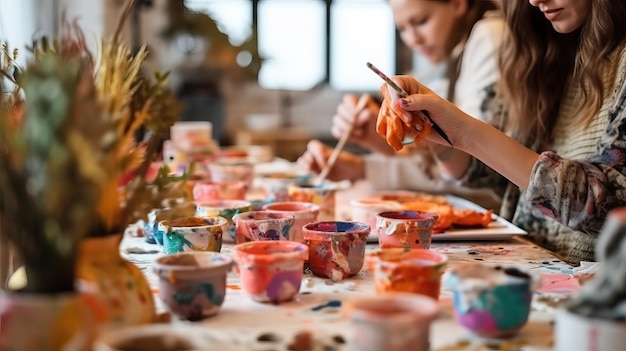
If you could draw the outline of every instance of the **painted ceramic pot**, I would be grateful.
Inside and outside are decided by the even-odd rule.
[[[262,208],[268,211],[292,214],[295,216],[294,224],[290,232],[289,240],[299,242],[303,242],[303,226],[310,223],[316,222],[321,208],[316,204],[304,202],[274,202],[276,203],[267,204]]]
[[[250,189],[254,178],[254,165],[249,162],[245,162],[223,159],[219,159],[209,164],[208,166],[210,175],[212,181],[217,183],[238,181],[246,184]]]
[[[452,291],[455,316],[458,322],[470,331],[480,336],[493,338],[510,336],[516,333],[526,324],[530,311],[533,292],[534,280],[530,274],[516,268],[505,268],[476,263],[458,266],[446,273],[444,280],[446,287]]]
[[[324,183],[318,186],[301,184],[292,184],[288,185],[288,193],[290,201],[307,202],[314,203],[320,207],[319,221],[335,221],[336,205],[335,197],[337,189],[334,185]]]
[[[222,238],[223,242],[227,242],[234,243],[236,235],[235,232],[235,226],[232,220],[234,216],[241,213],[252,211],[252,205],[249,201],[237,200],[220,200],[218,201],[214,201],[198,203],[196,210],[196,216],[205,217],[212,217],[219,216],[225,218],[228,222],[227,230],[226,231]]]
[[[207,181],[197,181],[193,188],[193,197],[196,202],[207,202],[223,200],[245,200],[246,194],[249,188],[248,184],[242,181],[227,181],[223,182]]]
[[[214,142],[212,138],[212,134],[213,126],[211,122],[207,121],[180,121],[173,124],[170,128],[170,139],[179,149],[184,151],[203,150],[212,147]]]
[[[402,351],[426,351],[430,349],[429,345],[430,323],[438,316],[439,308],[437,302],[430,297],[411,294],[387,294],[378,296],[360,298],[350,301],[345,304],[349,310],[347,313],[350,320],[353,332],[350,342],[352,349],[362,351],[377,351],[381,350]]]
[[[196,205],[193,203],[187,202],[176,207],[160,209],[155,209],[148,214],[148,221],[144,223],[144,231],[146,232],[151,231],[157,244],[163,245],[163,239],[164,232],[159,230],[158,224],[160,221],[193,216],[196,211]]]
[[[589,351],[611,351],[623,349],[626,344],[626,322],[606,319],[592,318],[575,313],[566,308],[556,311],[555,330],[555,351],[568,351],[572,350]]]
[[[376,229],[378,233],[379,246],[382,248],[392,247],[413,248],[430,249],[432,234],[432,229],[438,218],[436,214],[418,211],[388,211],[377,214],[376,219]]]
[[[377,196],[370,196],[359,199],[351,200],[350,204],[352,216],[352,220],[368,224],[372,229],[376,228],[376,217],[378,213],[388,211],[397,211],[403,209],[400,203],[393,201],[383,200]],[[372,234],[377,234],[374,229]]]
[[[222,239],[223,233],[227,230],[228,222],[225,218],[219,217],[201,217],[193,216],[159,222],[159,231],[164,232],[164,243],[163,245],[165,254],[173,254],[188,251],[207,251],[220,252],[222,244]]]
[[[68,350],[85,351],[92,350],[92,346],[97,334],[99,320],[97,316],[102,309],[97,299],[81,293],[72,293],[56,295],[52,294],[40,294],[8,293],[0,291],[0,350],[32,351],[47,350]]]
[[[370,232],[370,227],[366,223],[354,222],[330,221],[332,222],[318,222],[307,224],[303,228],[304,243],[308,245],[309,249],[309,267],[313,274],[322,277],[329,278],[333,281],[339,281],[356,274],[361,270],[363,265],[367,239]]]
[[[152,291],[146,277],[137,266],[120,255],[120,245],[123,233],[96,237],[90,237],[82,239],[79,246],[78,258],[76,271],[79,290],[84,292],[93,293],[101,300],[107,313],[107,320],[104,324],[108,327],[117,327],[152,323],[155,319],[155,306]]]
[[[308,256],[308,247],[300,243],[289,241],[255,241],[236,245],[233,251],[233,257],[237,264],[237,270],[240,275],[242,288],[256,301],[277,303],[290,300],[299,292],[303,275],[304,262]]]
[[[390,248],[386,248],[372,252],[367,255],[368,269],[373,272],[375,288],[377,293],[401,292],[425,295],[437,300],[440,294],[441,278],[448,260],[446,255],[437,252],[423,249]]]
[[[307,184],[311,180],[312,174],[305,174],[285,173],[277,172],[275,173],[268,173],[260,175],[260,184],[266,195],[268,203],[277,202],[286,202],[291,201],[288,189],[290,185]]]
[[[290,233],[295,221],[295,217],[292,213],[287,213],[264,211],[252,211],[233,216],[233,222],[235,223],[236,237],[236,244],[253,241],[278,240],[290,240]]]
[[[152,267],[159,280],[159,296],[171,313],[182,319],[197,321],[217,314],[223,303],[226,291],[226,284],[227,274],[230,270],[233,262],[231,257],[213,252],[187,252],[158,258]]]

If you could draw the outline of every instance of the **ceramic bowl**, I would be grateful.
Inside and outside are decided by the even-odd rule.
[[[534,281],[533,277],[528,273],[514,267],[506,268],[479,263],[471,264],[467,263],[454,268],[447,272],[444,279],[446,287],[453,291],[453,301],[455,316],[458,322],[468,330],[482,337],[495,338],[511,336],[518,332],[526,323],[531,309]]]
[[[309,249],[309,258],[308,263],[312,273],[320,277],[329,278],[334,281],[339,281],[356,274],[362,269],[364,259],[366,244],[370,231],[369,225],[358,222],[330,221],[328,222],[316,222],[305,225],[303,229],[304,243],[308,245]]]
[[[239,200],[219,200],[214,201],[202,202],[197,204],[196,212],[196,216],[205,217],[212,217],[219,216],[225,218],[228,222],[227,230],[223,236],[223,242],[235,243],[235,226],[232,220],[234,216],[241,213],[252,211],[252,205],[249,201]]]
[[[251,241],[278,240],[289,240],[291,231],[295,222],[295,216],[290,213],[286,213],[266,211],[251,211],[236,215],[232,218],[235,224],[236,238],[235,242],[238,244]]]
[[[321,208],[316,204],[303,202],[275,202],[263,206],[263,209],[268,211],[291,214],[295,215],[294,224],[290,232],[289,240],[299,242],[303,242],[303,226],[310,223],[316,222]]]
[[[350,343],[354,350],[365,351],[395,350],[427,351],[431,349],[429,344],[430,324],[438,315],[439,309],[437,301],[426,296],[397,293],[365,297],[348,300],[344,305],[347,310],[346,314],[350,321],[353,331]]]
[[[336,216],[336,197],[337,187],[331,183],[323,183],[319,185],[299,184],[288,184],[288,194],[290,201],[307,202],[314,203],[320,207],[320,213],[318,219],[321,221],[334,221]]]
[[[225,298],[227,274],[230,270],[233,262],[231,257],[222,254],[211,252],[186,252],[158,258],[153,265],[153,270],[159,278],[159,296],[172,314],[182,319],[197,321],[217,314]]]
[[[237,265],[236,269],[240,275],[242,288],[254,301],[277,303],[290,300],[299,292],[303,275],[304,262],[308,256],[308,247],[300,243],[289,241],[254,241],[236,245],[233,250],[233,257]]]
[[[196,210],[196,205],[191,202],[187,202],[174,207],[159,209],[154,209],[147,215],[148,221],[144,223],[144,230],[146,233],[151,232],[157,244],[163,245],[164,237],[163,238],[164,232],[159,230],[158,224],[160,221],[193,216]]]
[[[368,269],[373,273],[373,278],[376,292],[380,294],[382,293],[399,292],[419,294],[428,296],[436,300],[439,298],[441,283],[441,278],[448,260],[446,255],[434,251],[422,249],[390,248],[385,248],[367,254]]]
[[[164,232],[164,241],[163,245],[165,254],[173,254],[185,251],[209,251],[218,252],[221,250],[223,233],[227,230],[228,223],[226,219],[221,217],[204,217],[192,216],[163,221],[159,222],[159,231]]]
[[[376,230],[378,234],[379,246],[382,248],[392,247],[413,248],[430,249],[432,234],[432,229],[438,218],[436,214],[418,211],[386,211],[376,214]]]

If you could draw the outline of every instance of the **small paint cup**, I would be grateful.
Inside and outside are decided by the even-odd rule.
[[[307,202],[317,204],[320,208],[320,213],[318,219],[321,221],[334,221],[335,219],[336,206],[335,197],[337,188],[329,183],[324,183],[318,186],[302,184],[290,184],[288,187],[288,193],[290,201]]]
[[[379,212],[402,210],[402,206],[398,202],[382,200],[376,197],[367,197],[365,198],[351,200],[350,204],[352,216],[352,220],[368,224],[372,229],[376,228],[376,217]],[[374,229],[372,234],[377,234]]]
[[[290,213],[286,213],[266,211],[250,211],[233,216],[233,221],[235,225],[236,237],[235,242],[239,244],[252,241],[283,240],[289,240],[291,230],[295,221],[295,216]]]
[[[230,182],[243,182],[251,189],[254,176],[254,165],[249,162],[236,161],[224,159],[218,159],[208,165],[210,176],[212,181],[217,183]]]
[[[316,204],[303,202],[276,202],[274,203],[264,205],[263,209],[268,211],[292,214],[295,216],[294,224],[291,230],[289,240],[299,242],[303,242],[303,226],[310,223],[316,222],[321,208]]]
[[[192,192],[194,200],[197,202],[206,202],[224,200],[245,200],[246,194],[250,186],[246,182],[240,181],[227,181],[223,182],[207,181],[199,181],[194,184]]]
[[[426,296],[410,294],[387,294],[383,295],[360,298],[346,302],[352,331],[350,342],[351,350],[366,351],[393,350],[398,351],[429,351],[430,325],[439,313],[439,306],[435,300]]]
[[[459,323],[474,334],[484,337],[493,338],[507,337],[515,334],[526,324],[531,308],[531,304],[535,281],[531,275],[514,267],[506,268],[477,263],[467,263],[449,270],[444,277],[444,285],[453,292],[453,301],[455,316]]]
[[[164,232],[164,241],[163,245],[165,254],[173,254],[188,251],[207,251],[220,252],[222,244],[222,238],[223,234],[227,229],[228,223],[226,219],[221,217],[201,217],[193,216],[159,222],[159,231]]]
[[[368,224],[357,222],[332,221],[328,222],[317,222],[308,224],[303,227],[303,232],[304,242],[309,248],[309,255],[308,264],[313,274],[322,277],[329,278],[333,281],[339,281],[356,274],[363,268],[364,259],[367,239],[370,232],[370,228]]]
[[[290,300],[299,292],[303,275],[304,262],[308,256],[308,248],[305,244],[289,241],[254,241],[236,245],[233,250],[233,257],[237,265],[236,269],[240,275],[242,288],[256,301],[277,303]]]
[[[159,245],[163,245],[164,239],[164,232],[159,229],[158,223],[165,220],[172,220],[177,218],[181,218],[194,216],[196,209],[195,203],[190,202],[186,202],[173,207],[152,210],[148,215],[148,222],[146,222],[144,229],[151,228],[155,240]]]
[[[385,248],[372,252],[367,255],[368,269],[373,272],[375,288],[377,293],[404,292],[425,295],[437,300],[440,294],[441,278],[448,260],[446,255],[437,252],[423,249],[389,248]]]
[[[224,300],[226,289],[226,282],[227,274],[231,269],[233,262],[231,257],[217,253],[209,252],[186,252],[158,258],[153,265],[153,270],[159,278],[159,296],[170,312],[179,318],[194,321],[201,320],[217,314]]]
[[[606,319],[592,318],[575,313],[565,308],[556,311],[555,328],[555,351],[568,351],[572,350],[587,351],[611,351],[623,349],[626,344],[626,322]]]
[[[278,172],[268,173],[260,175],[260,184],[267,198],[267,203],[278,202],[286,202],[291,201],[288,189],[290,185],[307,184],[311,179],[311,175],[309,174],[284,173]]]
[[[196,216],[205,217],[212,217],[219,216],[225,218],[228,222],[227,229],[222,239],[225,242],[234,243],[236,235],[235,232],[235,226],[232,220],[234,216],[241,213],[252,211],[252,205],[249,201],[237,200],[218,200],[216,201],[203,202],[197,204],[196,212]]]
[[[438,218],[436,214],[418,211],[387,211],[377,214],[376,219],[376,228],[378,235],[379,246],[382,248],[394,247],[430,249],[432,234],[432,229]]]

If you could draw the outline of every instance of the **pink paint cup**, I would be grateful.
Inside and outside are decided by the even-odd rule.
[[[422,249],[390,248],[387,248],[378,250],[367,255],[368,269],[373,272],[376,293],[403,292],[419,294],[428,296],[434,299],[438,299],[440,292],[441,278],[448,260],[446,255],[434,251]]]
[[[206,202],[222,200],[245,200],[246,194],[249,187],[246,182],[238,181],[221,182],[207,181],[197,181],[193,187],[193,197],[196,202]]]
[[[309,246],[309,267],[314,274],[321,277],[329,278],[333,281],[339,281],[356,274],[360,271],[363,266],[366,244],[370,231],[370,226],[364,223],[356,222],[329,221],[331,222],[317,222],[308,224],[303,227],[304,242]]]
[[[290,240],[290,233],[295,221],[295,217],[292,213],[287,213],[264,211],[251,211],[235,215],[233,219],[236,235],[235,242],[239,244],[251,241],[282,240]]]
[[[437,222],[438,216],[432,213],[417,211],[388,211],[379,213],[376,217],[376,229],[378,234],[379,246],[382,248],[392,247],[413,248],[430,249],[433,225]]]
[[[365,351],[377,351],[381,350],[396,351],[429,351],[429,343],[430,325],[439,313],[439,307],[436,301],[429,297],[410,294],[387,294],[385,295],[360,298],[346,302],[347,309],[353,332],[350,342],[354,350]]]
[[[294,224],[291,230],[289,240],[299,242],[303,242],[303,226],[310,223],[316,222],[321,208],[316,204],[303,202],[277,202],[275,203],[267,204],[263,206],[264,210],[275,212],[293,214],[295,217]]]
[[[254,241],[236,245],[233,250],[233,257],[237,265],[236,271],[240,274],[242,289],[256,301],[277,303],[290,300],[299,292],[303,275],[304,262],[308,256],[308,247],[303,244],[290,241]]]

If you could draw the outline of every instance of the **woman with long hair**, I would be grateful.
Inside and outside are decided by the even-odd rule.
[[[528,232],[531,239],[573,263],[594,259],[594,248],[598,234],[610,209],[626,205],[626,6],[626,2],[609,0],[505,0],[502,4],[508,35],[502,45],[499,63],[502,75],[491,119],[486,123],[471,117],[446,100],[441,98],[411,77],[399,76],[394,78],[411,96],[401,99],[389,88],[389,97],[382,103],[388,113],[378,115],[378,133],[387,138],[390,131],[385,126],[389,119],[402,118],[404,136],[415,136],[412,126],[422,120],[420,111],[428,111],[431,117],[447,134],[456,148],[478,159],[466,164],[457,180],[468,186],[497,180],[503,176],[510,182],[500,213]],[[435,133],[430,133],[425,139],[444,145],[444,141]]]
[[[495,2],[488,0],[388,0],[400,38],[407,47],[420,54],[433,64],[445,64],[447,68],[441,93],[466,112],[481,119],[488,101],[493,97],[493,90],[499,76],[496,58],[504,30],[504,24]],[[398,154],[381,139],[376,136],[375,124],[381,104],[370,97],[363,109],[357,107],[359,98],[353,94],[346,94],[337,108],[337,113],[333,118],[332,135],[339,139],[346,133],[350,133],[350,140],[371,152],[364,156],[342,152],[328,176],[330,180],[353,180],[366,179],[374,189],[403,189],[455,194],[469,199],[490,208],[498,209],[505,183],[498,187],[475,189],[460,187],[441,178],[440,166],[445,168],[458,162],[457,152],[441,145],[431,144]],[[333,149],[315,140],[309,143],[308,149],[297,162],[308,170],[318,173],[325,165]]]

